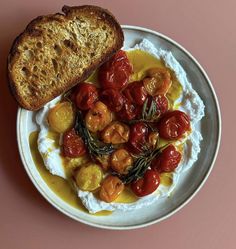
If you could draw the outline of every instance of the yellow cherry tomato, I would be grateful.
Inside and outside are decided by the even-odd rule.
[[[159,133],[155,131],[154,131],[150,133],[148,137],[148,144],[152,147],[150,148],[155,149],[157,146],[159,138]]]
[[[107,143],[118,144],[124,143],[128,142],[129,138],[129,133],[130,131],[129,126],[117,121],[110,123],[103,131],[101,135],[103,142]]]
[[[166,94],[169,89],[171,85],[171,75],[169,71],[167,69],[163,68],[152,68],[147,71],[147,76],[148,77],[144,78],[143,83],[146,90],[151,96],[153,96],[161,94]]]
[[[127,174],[129,169],[132,165],[133,164],[133,160],[131,156],[127,150],[121,148],[113,152],[111,156],[111,168],[118,173],[123,174]]]
[[[75,180],[78,187],[82,190],[87,191],[91,191],[95,190],[100,187],[100,184],[103,178],[103,174],[102,170],[99,165],[93,163],[89,163],[88,165],[83,166],[76,171],[74,175]]]
[[[114,201],[121,193],[124,189],[124,185],[121,180],[117,177],[116,176],[108,175],[103,181],[100,188],[99,195],[100,199],[108,203]]]
[[[93,108],[89,110],[85,117],[85,120],[86,126],[91,132],[95,132],[103,130],[112,120],[112,114],[105,104],[99,101],[97,102],[96,102]]]
[[[50,109],[47,117],[49,125],[53,130],[59,133],[63,133],[73,127],[74,119],[75,117],[72,105],[70,102],[66,101],[67,102],[63,102],[59,103],[51,109]]]

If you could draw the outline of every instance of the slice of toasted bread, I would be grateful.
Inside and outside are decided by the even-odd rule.
[[[99,7],[85,5],[87,6],[72,7],[64,6],[62,10],[64,14],[56,13],[58,14],[36,17],[26,28],[23,33],[18,36],[14,42],[8,57],[8,75],[10,87],[13,94],[21,107],[30,110],[36,110],[52,99],[68,90],[78,83],[84,80],[99,66],[113,55],[118,50],[122,47],[124,39],[122,30],[119,24],[111,13]]]

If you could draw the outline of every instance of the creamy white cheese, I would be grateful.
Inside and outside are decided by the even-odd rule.
[[[169,196],[177,184],[181,173],[190,168],[197,159],[200,151],[200,143],[202,139],[200,132],[195,129],[197,123],[201,120],[204,115],[204,104],[188,80],[185,72],[182,67],[174,57],[171,52],[156,48],[151,42],[145,39],[143,41],[132,48],[125,48],[125,50],[132,50],[139,49],[147,52],[159,59],[162,58],[165,63],[165,65],[174,71],[183,88],[182,94],[177,102],[181,102],[181,106],[179,109],[187,113],[191,120],[192,132],[189,136],[182,139],[182,141],[177,141],[176,145],[185,142],[183,153],[183,159],[178,167],[173,173],[172,185],[168,187],[161,184],[155,192],[150,195],[140,198],[135,203],[106,203],[96,198],[91,192],[84,191],[77,189],[78,196],[90,213],[95,213],[99,211],[106,210],[112,211],[117,210],[128,211],[138,209],[150,205],[155,202],[160,198]],[[46,119],[48,110],[60,100],[57,98],[49,103],[41,110],[37,113],[36,121],[40,127],[40,131],[38,141],[38,147],[44,161],[45,165],[50,172],[61,177],[66,178],[62,163],[60,156],[60,150],[52,147],[53,140],[47,137],[49,127]]]

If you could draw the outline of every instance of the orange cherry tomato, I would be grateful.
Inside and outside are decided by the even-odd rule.
[[[75,129],[71,129],[63,134],[63,145],[62,147],[64,156],[70,157],[72,158],[81,156],[85,154],[86,152],[86,148],[83,140],[80,136],[76,134]]]
[[[147,77],[143,79],[144,86],[147,92],[152,96],[158,95],[161,94],[166,94],[171,85],[171,77],[170,73],[167,69],[161,68],[152,68],[147,71]]]
[[[162,116],[157,125],[160,137],[169,140],[175,140],[181,138],[185,132],[190,130],[190,120],[188,116],[188,115],[181,111],[177,110],[173,111],[168,112]]]
[[[117,144],[126,143],[129,139],[129,133],[130,131],[129,126],[117,121],[110,123],[102,132],[101,137],[103,141],[103,142],[108,143]]]
[[[103,89],[110,88],[121,89],[125,87],[128,83],[129,77],[131,75],[132,71],[132,65],[131,65],[125,52],[121,50],[120,50],[107,62],[103,64],[100,68],[98,72],[98,78],[101,85]]]
[[[104,201],[109,203],[115,200],[121,193],[124,189],[124,185],[122,181],[117,177],[116,176],[108,175],[103,181],[100,188],[99,195],[100,199]]]
[[[148,169],[145,173],[143,177],[131,183],[131,188],[134,193],[139,197],[142,197],[150,194],[154,192],[158,187],[160,183],[160,179],[159,174],[155,171],[151,169]]]
[[[97,89],[94,85],[87,83],[83,82],[85,83],[79,83],[79,84],[75,90],[74,99],[76,105],[79,109],[83,110],[87,110],[93,107],[98,98],[98,93]]]
[[[85,119],[86,127],[92,132],[102,131],[112,120],[112,114],[105,104],[99,101],[97,102],[96,102],[93,108],[88,111],[85,117]]]
[[[120,174],[127,174],[129,169],[132,165],[133,164],[133,160],[131,156],[127,150],[121,148],[113,152],[111,156],[111,168],[115,171]]]
[[[160,155],[153,159],[151,166],[152,169],[160,173],[163,172],[170,172],[174,170],[179,164],[181,160],[181,154],[180,152],[176,150],[175,146],[171,145],[170,145],[164,149],[161,153]]]

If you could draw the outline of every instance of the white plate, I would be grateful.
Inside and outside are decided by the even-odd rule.
[[[29,134],[33,131],[37,129],[34,119],[34,113],[20,108],[19,107],[17,119],[17,135],[19,150],[23,164],[29,176],[33,183],[42,195],[56,208],[73,219],[92,226],[110,229],[130,229],[142,227],[158,222],[172,215],[190,201],[203,185],[212,169],[219,148],[221,131],[221,122],[219,106],[214,90],[208,76],[193,56],[177,43],[169,38],[157,32],[149,30],[144,28],[132,26],[122,26],[125,34],[125,46],[132,46],[144,38],[150,40],[155,46],[172,52],[174,56],[182,66],[186,72],[189,80],[204,102],[206,107],[205,112],[205,116],[201,121],[199,128],[201,131],[203,138],[201,145],[201,151],[198,160],[192,168],[182,175],[176,189],[171,197],[161,199],[156,203],[146,208],[140,210],[124,213],[120,212],[116,212],[108,216],[93,216],[79,210],[71,206],[65,202],[50,189],[39,174],[31,156],[29,145]]]

